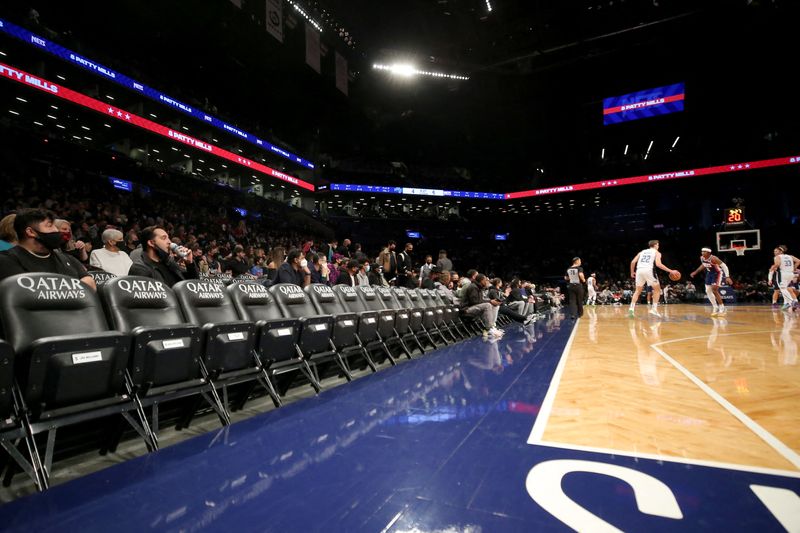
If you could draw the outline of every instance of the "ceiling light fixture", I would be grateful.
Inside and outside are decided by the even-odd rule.
[[[373,64],[373,69],[387,71],[398,76],[409,77],[417,75],[427,76],[437,78],[442,78],[458,80],[469,80],[469,77],[460,75],[426,71],[419,70],[411,64],[395,64],[391,65]]]

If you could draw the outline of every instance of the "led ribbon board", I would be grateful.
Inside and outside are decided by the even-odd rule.
[[[53,95],[59,98],[96,111],[116,120],[134,125],[162,136],[227,160],[249,169],[260,172],[266,175],[314,192],[314,185],[223,149],[126,111],[49,81],[4,64],[0,63],[0,76]]]
[[[577,184],[507,193],[504,199],[514,199],[596,189],[643,183],[647,183],[684,178],[719,174],[763,168],[800,164],[800,156],[793,156],[780,158],[739,163],[693,169],[609,180],[590,182]]]
[[[70,63],[119,85],[143,95],[153,100],[166,105],[180,112],[200,120],[219,129],[232,134],[257,146],[268,150],[303,166],[311,169],[315,168],[313,163],[212,116],[204,112],[134,80],[105,66],[81,56],[60,45],[41,37],[0,18],[0,31],[39,48]]]
[[[335,191],[388,194],[416,196],[426,196],[450,198],[458,198],[481,199],[501,200],[505,199],[505,195],[501,193],[477,192],[434,189],[382,186],[343,184],[338,184],[334,183],[330,185],[330,190]]]
[[[603,117],[604,125],[613,124],[677,112],[684,111],[685,89],[684,82],[671,85],[644,90],[619,96],[605,98],[603,102]]]

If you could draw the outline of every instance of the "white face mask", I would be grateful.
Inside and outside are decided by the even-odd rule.
[[[370,265],[365,265],[365,272],[369,272],[370,270]]]
[[[306,268],[308,263],[306,259],[302,259],[300,263],[301,268]]]

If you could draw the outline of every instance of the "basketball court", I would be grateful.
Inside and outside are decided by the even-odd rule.
[[[698,305],[664,305],[662,319],[651,318],[643,307],[630,319],[624,306],[591,307],[577,323],[555,315],[526,327],[512,325],[498,342],[473,339],[273,411],[0,507],[4,528],[11,530],[73,529],[103,531],[259,529],[265,531],[513,531],[548,530],[615,531],[620,530],[797,531],[800,482],[797,344],[800,338],[795,316],[763,306],[733,306],[724,318],[708,317],[709,308]]]

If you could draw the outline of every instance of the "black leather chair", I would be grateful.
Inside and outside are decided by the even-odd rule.
[[[300,286],[287,283],[279,283],[268,288],[284,317],[299,319],[301,326],[300,338],[297,347],[314,372],[315,380],[312,384],[318,392],[321,388],[316,363],[335,358],[336,351],[332,349],[331,341],[333,326],[333,317],[329,315],[320,315],[313,303]]]
[[[203,371],[202,358],[203,354],[202,335],[199,325],[187,324],[174,291],[159,281],[143,277],[127,276],[108,280],[99,290],[111,328],[133,335],[133,345],[129,370],[136,397],[143,405],[152,407],[152,432],[157,436],[159,428],[159,405],[164,402],[196,394],[204,398],[220,418],[223,424],[229,423],[229,417],[222,404],[213,383]]]
[[[397,308],[406,310],[408,314],[408,332],[402,336],[403,340],[413,340],[423,355],[426,351],[424,346],[420,339],[420,335],[423,335],[422,328],[422,323],[423,317],[421,309],[413,307],[408,296],[405,288],[399,287],[392,287],[391,289]],[[436,345],[431,342],[432,346]]]
[[[227,289],[232,298],[235,307],[240,318],[255,323],[257,333],[256,348],[264,368],[270,377],[298,370],[308,379],[315,391],[319,390],[313,373],[298,346],[302,327],[300,319],[284,317],[273,296],[263,284],[252,281],[242,281],[230,285]],[[273,400],[276,406],[282,403],[276,391]]]
[[[311,284],[304,289],[319,314],[333,316],[333,327],[331,339],[331,345],[336,355],[336,361],[348,381],[352,380],[352,373],[347,360],[348,356],[358,353],[362,356],[373,372],[377,371],[377,367],[363,344],[361,336],[366,328],[368,336],[374,336],[377,329],[377,322],[375,315],[371,315],[362,323],[358,314],[348,309],[344,302],[331,287],[323,284]]]
[[[417,287],[416,291],[420,298],[421,302],[425,304],[426,308],[433,310],[434,314],[434,318],[431,332],[443,340],[448,345],[450,341],[457,342],[455,336],[450,332],[447,320],[451,311],[440,303],[434,296],[430,290]],[[449,341],[445,335],[450,336]]]
[[[0,282],[0,323],[3,327],[2,335],[11,345],[15,354],[15,374],[19,388],[19,412],[27,431],[26,437],[32,441],[34,435],[45,431],[48,435],[44,461],[37,452],[31,454],[32,469],[39,472],[41,488],[48,486],[57,429],[63,426],[120,413],[143,438],[148,447],[152,447],[152,435],[145,418],[132,398],[127,372],[131,339],[127,333],[109,331],[100,301],[95,292],[74,278],[51,273],[27,273],[12,276]],[[130,415],[131,410],[137,414],[137,420]],[[35,441],[29,447],[35,450]]]
[[[405,291],[407,299],[406,304],[409,309],[419,311],[422,315],[422,319],[416,330],[414,330],[415,334],[423,341],[427,341],[434,349],[440,347],[433,339],[430,333],[434,326],[435,316],[434,310],[429,308],[416,290],[400,289]]]
[[[381,301],[381,296],[377,293],[376,289],[370,286],[358,286],[354,288],[358,298],[358,303],[350,308],[357,311],[368,311],[377,313],[378,326],[377,331],[377,338],[371,344],[366,346],[368,350],[375,348],[381,349],[388,356],[386,357],[395,365],[394,357],[388,347],[390,343],[399,343],[408,357],[409,352],[395,330],[396,314],[396,310],[386,308]]]
[[[5,340],[0,340],[0,429],[4,426],[8,420],[12,419],[14,414],[13,390],[14,384],[14,355],[12,347]]]
[[[411,359],[412,355],[405,341],[410,331],[409,326],[409,322],[410,318],[408,310],[400,306],[393,294],[391,288],[382,286],[373,286],[376,296],[377,301],[384,309],[393,310],[395,314],[393,328],[394,337],[391,339],[396,339],[400,345],[407,358]]]
[[[187,323],[200,326],[203,338],[203,349],[202,368],[207,378],[223,390],[222,402],[225,412],[229,413],[228,400],[228,386],[259,379],[263,376],[261,363],[255,351],[256,336],[254,323],[240,319],[232,300],[223,284],[198,280],[185,280],[174,285],[174,290]],[[180,427],[186,427],[195,411],[191,410]]]
[[[445,310],[445,320],[447,321],[451,333],[456,334],[463,340],[470,336],[460,318],[460,309],[453,303],[452,299],[448,298],[446,292],[442,290],[435,289],[429,291],[436,302],[440,304]]]

